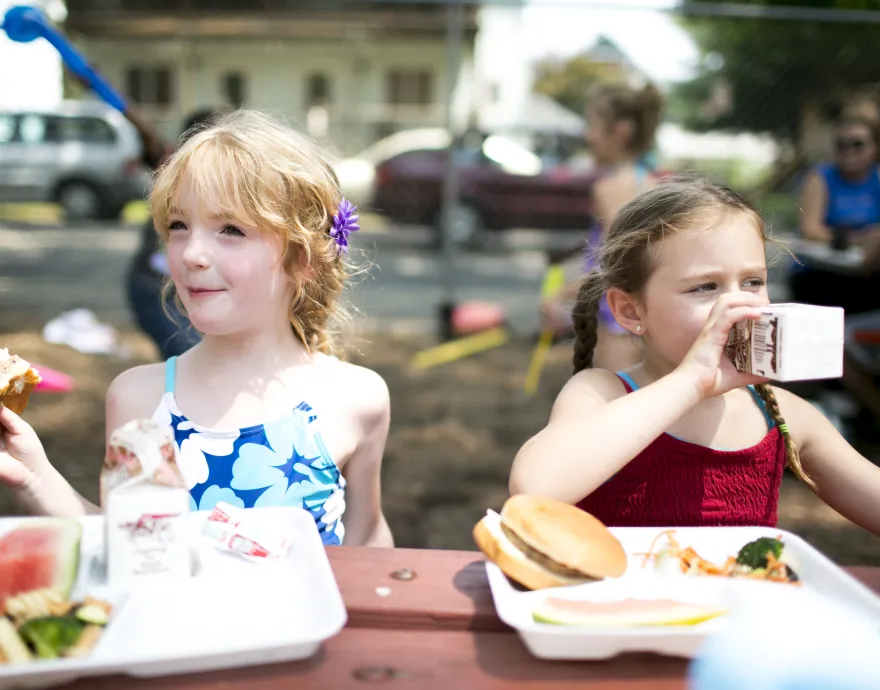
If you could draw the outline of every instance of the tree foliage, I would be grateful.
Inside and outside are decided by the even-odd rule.
[[[585,112],[589,89],[596,83],[623,79],[623,67],[615,64],[596,62],[589,51],[564,59],[548,58],[537,63],[535,72],[534,91],[546,95],[572,111],[581,114]]]
[[[785,137],[794,136],[804,103],[817,97],[832,107],[841,94],[852,88],[880,82],[880,23],[783,20],[721,17],[685,16],[680,21],[694,39],[704,58],[695,79],[674,87],[670,104],[677,117],[695,129],[723,129],[769,133]],[[835,10],[880,10],[879,0],[752,0],[736,0],[737,4],[770,5]],[[731,107],[721,112],[705,106],[721,86],[732,94]],[[718,0],[691,0],[686,4],[697,5],[707,2],[719,4]]]

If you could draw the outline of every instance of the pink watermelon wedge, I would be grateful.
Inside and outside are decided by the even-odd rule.
[[[45,588],[54,588],[67,599],[70,594],[78,572],[82,526],[78,520],[63,518],[39,518],[25,521],[22,525],[0,537],[0,611],[8,597],[24,592]]]

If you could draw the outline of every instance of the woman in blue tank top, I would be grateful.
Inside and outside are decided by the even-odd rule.
[[[834,140],[835,160],[831,163],[817,166],[807,174],[802,193],[801,235],[804,239],[826,243],[837,249],[866,244],[880,236],[880,169],[877,164],[878,156],[877,125],[868,119],[849,116],[837,125]],[[811,265],[808,261],[795,265],[790,280],[794,301],[842,307],[849,313],[856,313],[880,308],[880,273],[870,270],[861,275],[848,275]]]

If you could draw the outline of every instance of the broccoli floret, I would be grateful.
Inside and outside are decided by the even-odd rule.
[[[27,621],[20,626],[18,631],[22,638],[34,647],[37,657],[47,659],[60,657],[70,647],[76,643],[83,631],[85,623],[72,616],[59,617],[54,615]]]
[[[767,557],[768,553],[772,553],[777,560],[781,558],[784,546],[783,542],[779,539],[763,537],[748,543],[742,547],[737,556],[736,563],[752,569],[765,568],[769,565]]]

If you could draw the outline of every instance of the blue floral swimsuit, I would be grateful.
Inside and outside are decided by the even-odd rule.
[[[212,430],[194,424],[180,412],[174,396],[176,357],[167,359],[165,392],[153,418],[154,422],[172,427],[178,448],[180,467],[190,493],[192,510],[211,510],[220,500],[244,508],[290,506],[302,507],[313,516],[324,544],[341,545],[344,535],[342,517],[345,507],[345,479],[329,454],[320,433],[317,413],[305,402],[301,402],[287,415],[270,423],[231,431]]]

